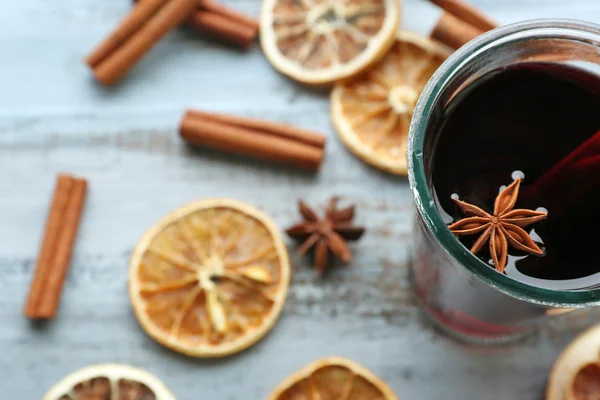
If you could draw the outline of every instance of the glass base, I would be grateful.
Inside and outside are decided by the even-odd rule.
[[[532,329],[509,334],[490,336],[479,334],[469,334],[461,330],[456,329],[456,327],[437,317],[435,313],[430,312],[423,302],[419,300],[421,307],[421,314],[432,326],[436,330],[447,336],[451,339],[465,345],[483,347],[504,346],[517,343],[528,338],[534,334],[535,329]]]
[[[414,291],[419,302],[421,313],[427,321],[431,323],[434,328],[454,340],[466,345],[487,347],[496,346],[502,346],[515,343],[530,337],[536,330],[534,327],[508,327],[493,325],[476,319],[464,313],[457,311],[452,313],[448,312],[443,313],[427,303],[423,294],[419,293],[418,286],[414,278],[414,269],[410,267],[410,280],[412,281]]]

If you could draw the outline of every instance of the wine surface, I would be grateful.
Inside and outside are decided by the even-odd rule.
[[[495,71],[479,79],[453,99],[444,112],[432,159],[432,187],[439,211],[447,224],[465,218],[451,197],[479,206],[492,215],[495,197],[517,177],[523,178],[518,199],[515,208],[548,211],[547,219],[524,228],[544,252],[543,256],[530,255],[510,247],[506,275],[536,286],[559,289],[579,289],[600,284],[600,77],[579,67],[542,63],[526,63]],[[476,256],[493,268],[487,244]],[[466,248],[471,248],[478,235],[459,237]]]

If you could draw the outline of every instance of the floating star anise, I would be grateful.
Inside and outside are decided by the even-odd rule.
[[[285,231],[290,237],[303,242],[298,251],[301,254],[305,254],[310,248],[315,248],[314,264],[320,276],[328,266],[329,253],[331,252],[346,264],[352,259],[352,254],[346,242],[357,240],[364,234],[365,228],[352,225],[356,207],[352,206],[339,209],[337,206],[338,198],[334,197],[330,199],[323,218],[319,218],[316,212],[300,199],[298,203],[299,209],[304,221],[289,228]]]
[[[517,178],[496,197],[493,216],[476,206],[459,200],[454,199],[462,212],[468,217],[450,225],[449,229],[456,235],[468,235],[481,234],[472,247],[471,252],[476,255],[489,240],[489,250],[496,270],[503,274],[507,262],[508,244],[518,250],[542,256],[543,252],[531,238],[527,232],[522,228],[546,218],[547,213],[524,209],[513,209],[517,200],[521,179]]]

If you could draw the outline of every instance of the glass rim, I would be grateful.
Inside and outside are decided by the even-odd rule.
[[[423,162],[423,149],[425,134],[432,109],[437,103],[439,98],[458,71],[476,57],[496,46],[507,43],[530,39],[553,38],[572,40],[590,40],[600,43],[600,26],[582,21],[563,19],[539,19],[502,26],[486,33],[473,40],[452,54],[433,75],[423,90],[415,109],[413,118],[410,125],[407,152],[409,182],[418,213],[430,234],[449,256],[479,278],[496,289],[512,297],[532,303],[550,307],[578,307],[600,305],[600,288],[588,290],[562,290],[541,288],[524,283],[499,273],[470,252],[446,226],[438,210],[428,185]]]

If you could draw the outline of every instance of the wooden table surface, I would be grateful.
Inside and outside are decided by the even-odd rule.
[[[541,399],[549,369],[559,351],[580,331],[599,318],[596,310],[567,316],[553,322],[526,341],[501,350],[477,351],[463,348],[432,329],[421,317],[408,281],[413,205],[406,179],[394,177],[370,168],[353,157],[337,140],[329,120],[327,91],[301,87],[275,73],[256,44],[249,52],[239,52],[191,32],[179,31],[168,36],[113,90],[97,86],[80,60],[130,9],[130,0],[4,0],[0,20],[0,217],[0,383],[3,400],[39,399],[54,382],[78,367],[100,362],[120,362],[140,366],[161,377],[179,399],[237,400],[264,399],[279,381],[310,361],[323,356],[340,355],[354,359],[385,379],[403,400],[452,399]],[[130,308],[126,290],[126,273],[129,254],[145,229],[171,209],[200,197],[223,196],[244,200],[263,209],[283,228],[298,219],[294,201],[300,197],[320,207],[333,193],[358,206],[358,221],[370,229],[356,250],[356,258],[347,268],[333,270],[326,278],[318,280],[307,259],[292,258],[297,267],[283,315],[272,333],[257,345],[237,356],[215,361],[189,359],[160,347],[139,328]],[[316,175],[187,147],[177,137],[177,123],[185,108],[192,106],[289,122],[323,132],[330,138],[323,170]],[[65,170],[89,178],[90,192],[58,318],[48,324],[34,325],[21,316],[21,311],[31,277],[56,173]],[[481,0],[473,2],[503,23],[539,17],[566,17],[600,22],[599,0]],[[425,34],[440,12],[423,0],[404,0],[404,26]],[[231,0],[229,4],[256,15],[260,8],[258,0]]]

